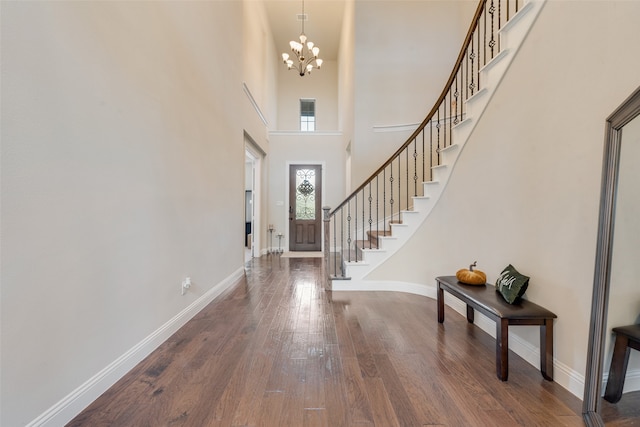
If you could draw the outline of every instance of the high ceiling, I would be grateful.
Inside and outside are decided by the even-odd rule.
[[[304,9],[307,19],[304,24],[306,37],[321,49],[319,57],[325,60],[337,60],[345,4],[345,0],[304,0]],[[289,45],[290,40],[298,41],[301,30],[302,21],[298,20],[298,15],[302,14],[302,0],[264,0],[270,25],[274,36],[275,46],[279,53],[290,52]]]

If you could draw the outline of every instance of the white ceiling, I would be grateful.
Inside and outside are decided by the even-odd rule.
[[[311,41],[320,48],[319,57],[325,60],[337,60],[345,4],[345,0],[304,0],[304,11],[308,18],[304,23],[305,31],[309,41]],[[289,44],[290,40],[298,41],[301,30],[302,21],[298,21],[298,15],[302,13],[302,0],[265,0],[265,4],[268,18],[274,37],[275,46],[279,53],[290,51]]]

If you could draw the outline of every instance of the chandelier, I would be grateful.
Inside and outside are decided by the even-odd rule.
[[[315,65],[320,70],[323,60],[319,58],[318,59],[319,49],[312,41],[307,41],[307,37],[304,32],[304,23],[306,19],[306,15],[304,13],[304,0],[302,0],[302,6],[301,25],[302,29],[299,38],[299,42],[291,40],[289,44],[295,58],[291,59],[289,53],[283,53],[282,56],[283,61],[290,71],[292,69],[298,71],[299,75],[303,76],[308,73],[310,74]]]

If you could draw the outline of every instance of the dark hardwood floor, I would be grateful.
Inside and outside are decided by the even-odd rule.
[[[141,363],[68,424],[72,426],[366,426],[582,426],[580,401],[559,385],[544,380],[538,370],[511,352],[509,382],[501,382],[495,375],[495,344],[492,338],[454,311],[447,308],[445,325],[438,324],[435,299],[401,293],[334,293],[324,290],[322,260],[315,258],[283,258],[273,255],[249,261],[245,278],[231,290],[213,302]]]
[[[610,403],[603,399],[602,404],[601,413],[603,420],[608,427],[621,427],[640,426],[640,391],[623,393],[621,400],[615,404]]]

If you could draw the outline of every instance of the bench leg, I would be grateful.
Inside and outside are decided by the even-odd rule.
[[[622,335],[617,334],[611,364],[604,397],[608,402],[615,403],[619,401],[622,395],[630,351],[628,346],[629,342],[628,338]]]
[[[466,309],[467,315],[467,319],[469,323],[474,323],[474,308],[468,304],[467,303]]]
[[[437,288],[437,302],[438,322],[443,324],[444,320],[444,292],[440,285],[440,283],[438,283]]]
[[[542,375],[546,380],[553,381],[553,367],[554,363],[553,354],[553,319],[545,319],[545,324],[540,326],[540,368]]]
[[[497,377],[503,381],[507,381],[508,377],[508,319],[498,319],[496,322],[496,369]]]

